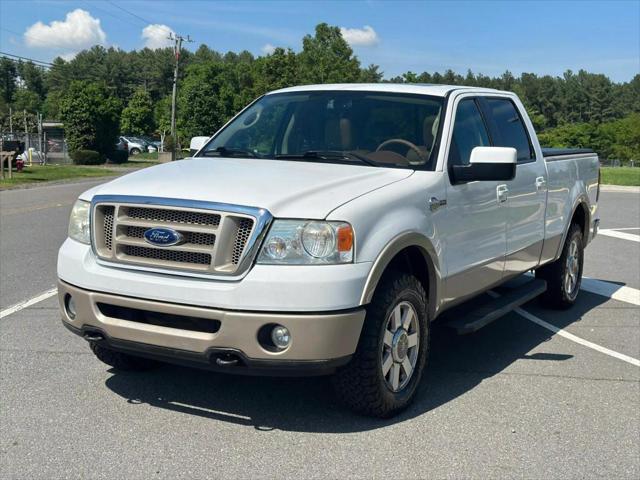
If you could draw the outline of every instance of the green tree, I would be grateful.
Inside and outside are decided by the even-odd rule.
[[[271,90],[293,86],[299,83],[299,57],[290,49],[285,49],[278,47],[270,55],[257,59],[255,63],[255,96],[265,93]]]
[[[41,110],[43,102],[41,98],[37,93],[26,88],[18,88],[14,94],[13,109],[19,111],[26,110],[31,113],[38,112]]]
[[[30,61],[25,63],[19,62],[17,66],[18,74],[24,84],[24,88],[38,96],[42,101],[45,98],[46,92],[44,77],[44,71],[42,67],[37,66],[32,62]]]
[[[8,104],[12,103],[17,86],[16,82],[17,80],[17,70],[15,62],[5,57],[0,57],[0,97]]]
[[[148,134],[154,131],[154,114],[152,101],[148,92],[143,89],[138,89],[133,95],[127,106],[122,112],[120,124],[121,131],[127,134],[138,135],[143,135]]]
[[[378,83],[382,81],[384,73],[379,70],[379,66],[374,64],[370,64],[369,66],[361,70],[359,79],[358,80],[359,82],[368,83]]]
[[[307,35],[303,38],[303,49],[299,56],[301,69],[300,74],[300,81],[305,84],[320,83],[329,83],[356,82],[360,76],[360,62],[353,54],[353,50],[343,38],[339,28],[330,26],[325,23],[321,23],[315,27],[315,36]]]
[[[60,110],[60,115],[64,124],[65,134],[70,151],[85,150],[94,150],[103,155],[109,155],[114,149],[118,133],[119,119],[121,103],[110,91],[104,83],[84,81],[74,81],[69,87],[67,92],[61,101]]]

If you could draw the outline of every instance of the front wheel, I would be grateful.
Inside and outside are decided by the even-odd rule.
[[[130,150],[130,154],[133,155],[137,155],[141,153],[141,150],[137,148],[133,148]]]
[[[547,290],[542,298],[544,304],[555,308],[567,308],[574,304],[580,289],[582,278],[584,255],[583,233],[579,225],[572,224],[567,235],[560,258],[555,261],[536,270],[536,277],[547,281]]]
[[[358,413],[376,417],[387,418],[398,413],[409,405],[413,399],[424,370],[428,353],[429,334],[426,293],[421,283],[413,276],[399,273],[386,276],[378,287],[372,302],[367,308],[367,314],[357,349],[350,363],[337,372],[333,379],[334,387],[338,395],[347,406]]]

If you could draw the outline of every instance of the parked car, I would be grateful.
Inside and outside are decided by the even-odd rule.
[[[370,84],[305,86],[274,91],[255,101],[211,138],[195,138],[191,145],[196,158],[163,164],[121,177],[82,193],[72,209],[68,238],[60,249],[58,260],[59,298],[64,326],[87,340],[98,359],[119,370],[148,368],[155,361],[181,363],[231,373],[290,375],[332,374],[336,392],[354,411],[380,417],[395,415],[413,400],[427,364],[431,322],[451,307],[465,303],[467,313],[451,323],[458,333],[470,333],[539,294],[548,306],[571,307],[580,291],[585,246],[595,237],[598,228],[599,164],[592,150],[542,149],[523,105],[515,94],[496,90],[454,86]],[[473,298],[518,276],[521,283],[477,311]]]
[[[156,151],[155,147],[151,145],[140,137],[132,136],[121,136],[120,139],[128,143],[129,153],[131,155],[136,155],[143,152],[154,152]]]
[[[140,136],[140,138],[147,142],[147,144],[155,148],[155,151],[159,151],[161,150],[162,142],[158,139],[148,136]]]
[[[118,141],[115,146],[116,148],[116,150],[124,151],[128,152],[129,150],[128,142],[121,137],[120,138],[119,136]]]

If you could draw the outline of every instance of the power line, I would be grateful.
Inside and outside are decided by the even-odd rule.
[[[118,20],[123,21],[131,25],[136,26],[138,26],[137,25],[123,16],[119,15],[117,15],[105,9],[103,9],[93,4],[88,1],[84,0],[83,2],[88,8],[92,9],[97,10],[110,16]]]
[[[21,60],[29,61],[39,65],[37,66],[46,67],[44,66],[49,67],[54,66],[54,64],[30,58],[12,54],[5,52],[0,51],[0,55],[2,55],[8,57],[12,57]]]
[[[108,3],[128,14],[141,21],[146,25],[155,25],[163,29],[172,35],[173,31],[169,28],[164,26],[148,20],[132,12],[117,4],[110,0],[107,0]]]

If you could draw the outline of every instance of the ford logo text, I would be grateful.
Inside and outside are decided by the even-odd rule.
[[[180,244],[184,241],[184,237],[181,233],[169,228],[156,227],[149,229],[144,232],[144,238],[147,243],[157,246],[171,246]]]

